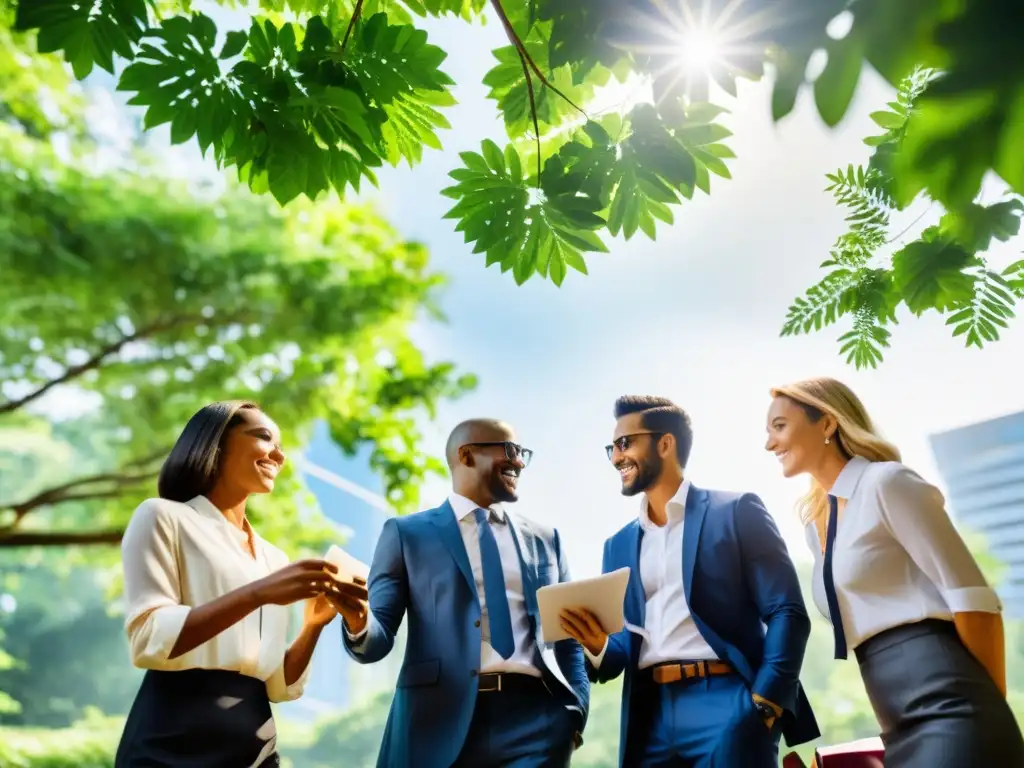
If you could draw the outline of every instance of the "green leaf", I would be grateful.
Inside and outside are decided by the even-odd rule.
[[[1005,243],[1020,232],[1021,218],[1024,213],[1024,202],[1015,198],[986,206],[975,203],[947,213],[942,219],[939,226],[942,232],[971,252],[980,252],[988,249],[993,238]]]
[[[145,0],[105,0],[77,3],[66,0],[30,0],[17,3],[15,29],[22,30],[38,29],[37,47],[40,53],[62,51],[65,59],[72,67],[76,77],[82,79],[90,74],[95,64],[112,74],[114,73],[114,54],[130,60],[133,55],[133,45],[141,39],[146,28],[147,12]]]
[[[828,126],[833,127],[841,121],[847,110],[856,89],[862,65],[863,43],[859,33],[852,32],[841,40],[831,42],[828,48],[828,58],[825,68],[814,84],[815,101],[820,115]]]
[[[965,346],[981,348],[986,341],[990,342],[997,341],[1000,337],[1000,330],[1008,328],[1008,321],[1014,317],[1013,307],[1016,299],[1007,289],[1011,288],[1002,276],[987,269],[978,269],[973,274],[973,290],[970,298],[955,307],[953,313],[946,319],[946,324],[953,326],[953,337],[964,336]]]
[[[893,112],[885,111],[878,111],[870,113],[869,117],[881,127],[886,130],[902,126],[905,121],[905,116]]]
[[[571,119],[583,118],[573,105],[584,105],[593,95],[594,89],[591,83],[574,83],[572,70],[568,65],[552,69],[548,63],[548,44],[538,33],[527,38],[524,44],[526,52],[549,81],[564,97],[544,85],[531,69],[530,75],[533,85],[536,116],[542,133]],[[513,140],[533,133],[533,116],[531,112],[527,77],[516,46],[507,46],[493,51],[498,63],[483,77],[483,83],[490,88],[487,97],[497,102],[502,113],[507,135]]]
[[[462,154],[465,167],[451,172],[455,185],[443,190],[443,194],[457,201],[444,217],[457,220],[456,231],[462,232],[466,242],[474,244],[473,253],[485,253],[487,265],[498,264],[502,271],[512,271],[516,282],[521,284],[537,273],[558,285],[565,279],[567,266],[586,273],[582,252],[607,252],[605,246],[595,231],[605,225],[605,220],[595,213],[601,209],[602,203],[580,187],[581,176],[566,170],[562,162],[548,162],[542,180],[543,195],[533,201],[521,172],[522,163],[514,146],[510,145],[503,151],[486,139],[482,146],[483,155],[467,152]]]
[[[923,239],[909,244],[893,255],[893,279],[895,287],[910,311],[917,316],[930,309],[942,311],[958,306],[969,299],[973,292],[973,281],[962,270],[979,263],[974,256],[957,244],[941,239]]]
[[[219,55],[220,60],[232,58],[242,53],[248,43],[249,39],[246,32],[237,30],[232,30],[227,33],[224,44]]]

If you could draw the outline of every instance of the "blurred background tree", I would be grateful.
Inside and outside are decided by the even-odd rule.
[[[444,280],[430,269],[425,247],[404,240],[369,206],[330,200],[281,208],[236,186],[180,179],[140,146],[111,147],[90,134],[88,114],[98,105],[55,58],[36,55],[32,35],[12,34],[10,10],[0,17],[0,374],[0,639],[0,722],[66,727],[95,709],[123,715],[139,678],[126,668],[123,634],[116,607],[118,543],[134,506],[154,493],[158,467],[190,415],[208,401],[230,398],[255,399],[282,427],[286,451],[294,454],[273,495],[255,500],[250,513],[258,530],[296,556],[340,537],[302,485],[299,452],[316,424],[325,422],[336,445],[349,455],[367,447],[391,505],[402,512],[416,507],[421,480],[444,465],[420,450],[418,420],[432,415],[439,400],[458,397],[476,382],[447,362],[429,362],[409,337],[410,326],[425,313],[440,318],[434,299]]]

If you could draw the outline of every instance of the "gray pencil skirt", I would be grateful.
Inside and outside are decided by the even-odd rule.
[[[855,649],[867,693],[881,728],[886,768],[978,768],[989,766],[1004,768],[1024,768],[1024,740],[1010,708],[987,672],[961,642],[952,621],[927,620],[890,629],[865,641]]]

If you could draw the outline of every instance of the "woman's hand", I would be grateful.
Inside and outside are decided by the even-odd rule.
[[[325,593],[332,593],[337,590],[339,583],[333,575],[338,571],[336,566],[324,560],[316,559],[308,559],[292,563],[254,582],[249,586],[258,605],[274,604],[279,605],[288,605],[301,600],[311,599]]]
[[[351,634],[358,635],[365,628],[368,618],[368,595],[365,581],[356,576],[352,583],[339,583],[339,591],[324,595],[336,611],[342,615],[346,627]]]
[[[329,600],[322,594],[305,602],[303,624],[313,627],[323,627],[330,623],[337,614],[337,612]]]

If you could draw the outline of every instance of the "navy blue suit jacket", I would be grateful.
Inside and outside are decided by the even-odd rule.
[[[702,490],[690,485],[683,524],[683,575],[685,596],[693,618],[701,634],[720,659],[731,664],[752,691],[786,709],[781,721],[783,735],[790,746],[810,741],[821,734],[798,678],[811,626],[796,573],[778,529],[757,495]],[[644,734],[631,732],[631,714],[637,714],[650,697],[637,694],[634,684],[642,638],[626,628],[611,636],[599,670],[586,663],[594,682],[607,682],[624,673],[620,741],[620,761],[623,766],[635,764]],[[624,608],[627,623],[644,628],[646,599],[638,563],[643,530],[635,519],[605,542],[603,572],[610,572],[627,566],[631,568]]]
[[[368,579],[370,614],[367,635],[357,645],[358,653],[345,636],[346,650],[359,663],[374,663],[389,654],[404,616],[409,618],[406,650],[377,763],[382,768],[448,768],[456,760],[465,741],[478,694],[481,642],[481,610],[472,571],[459,527],[447,500],[441,507],[386,521],[376,547]],[[508,517],[519,554],[526,606],[535,642],[535,661],[553,695],[567,707],[579,710],[579,731],[584,729],[589,706],[589,683],[582,648],[572,639],[545,646],[542,640],[536,594],[540,587],[570,579],[557,531],[509,513]]]

